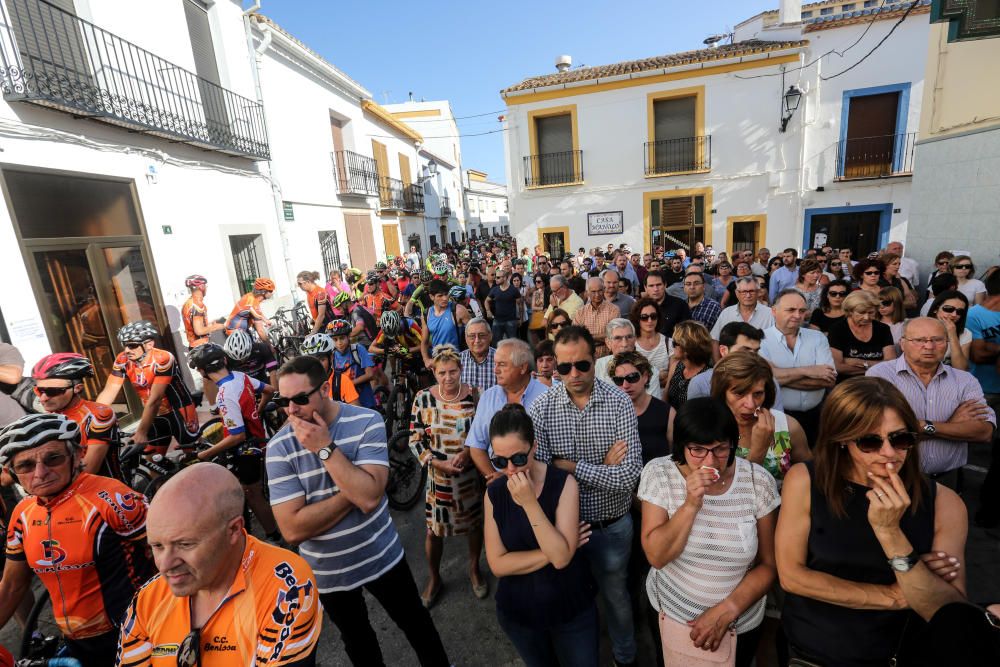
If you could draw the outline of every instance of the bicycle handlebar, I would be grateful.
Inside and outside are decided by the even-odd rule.
[[[28,658],[19,660],[15,663],[16,667],[82,667],[81,663],[76,658],[68,657],[58,657],[46,659],[32,659]]]

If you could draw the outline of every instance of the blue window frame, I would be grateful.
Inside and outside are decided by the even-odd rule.
[[[841,124],[840,131],[840,146],[844,146],[847,135],[849,116],[850,102],[853,97],[860,97],[895,92],[899,93],[897,111],[895,136],[906,135],[907,127],[911,82],[906,82],[875,87],[847,90],[843,91]],[[893,157],[893,172],[901,171],[904,156],[904,151],[896,150]],[[846,155],[846,151],[841,151],[841,158],[837,166],[837,175],[842,176],[844,172],[844,162]]]

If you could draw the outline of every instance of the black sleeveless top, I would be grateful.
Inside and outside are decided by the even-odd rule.
[[[788,593],[781,619],[790,643],[804,655],[831,667],[884,667],[899,648],[900,658],[912,653],[912,638],[919,637],[924,625],[923,621],[911,611],[865,610],[851,609]],[[851,581],[888,586],[897,580],[868,521],[867,487],[848,482],[845,501],[846,517],[835,517],[814,483],[811,487],[811,516],[806,567]],[[924,499],[916,513],[907,511],[900,523],[903,532],[920,555],[931,551],[934,532],[936,485],[925,481]],[[806,462],[809,473],[813,475],[813,462]],[[901,659],[901,666],[914,663]],[[902,641],[905,628],[907,639]]]
[[[508,614],[516,616],[521,624],[538,628],[542,628],[566,622],[576,617],[593,603],[596,587],[585,558],[577,550],[568,566],[560,570],[548,565],[531,573],[499,577],[496,595],[497,608]],[[535,551],[539,546],[524,510],[513,501],[507,488],[507,477],[500,477],[488,486],[487,492],[493,507],[493,515],[501,540],[508,551]],[[548,466],[542,491],[538,499],[545,516],[555,525],[556,510],[568,473],[553,466]]]
[[[666,456],[670,454],[670,446],[667,440],[667,427],[671,407],[663,401],[655,397],[651,397],[650,402],[643,414],[638,416],[638,429],[642,452],[643,466],[655,458]],[[655,377],[652,381],[658,381]]]

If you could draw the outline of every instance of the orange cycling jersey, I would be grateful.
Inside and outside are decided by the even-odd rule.
[[[114,630],[137,590],[156,571],[145,544],[146,501],[142,495],[134,492],[119,481],[81,472],[61,494],[47,502],[30,495],[15,506],[7,532],[6,556],[9,560],[26,562],[50,592],[55,619],[62,633],[71,639],[80,640],[104,634]]]
[[[59,412],[78,424],[81,432],[81,445],[84,455],[89,445],[108,445],[108,450],[99,474],[118,479],[122,479],[118,456],[118,431],[117,417],[113,409],[105,405],[82,399],[78,399]]]
[[[307,667],[315,664],[317,642],[321,631],[322,613],[316,581],[311,569],[303,559],[290,551],[264,543],[244,533],[246,542],[240,567],[222,603],[200,630],[200,667],[245,667],[253,664],[274,667]],[[189,597],[175,597],[162,577],[156,576],[138,592],[122,624],[117,663],[118,667],[150,667],[175,665],[179,646],[192,630]]]
[[[241,297],[234,307],[225,325],[225,330],[227,335],[238,329],[249,329],[253,321],[266,319],[262,312],[260,307],[264,299],[263,295],[258,296],[252,292],[248,292]]]
[[[383,292],[379,291],[372,293],[366,291],[362,296],[360,300],[361,305],[374,315],[375,319],[379,320],[383,311],[387,309],[391,310],[394,306],[394,299]]]
[[[307,294],[307,301],[311,316],[314,322],[319,318],[319,310],[320,306],[325,307],[325,313],[323,321],[321,323],[321,327],[325,327],[333,318],[332,310],[328,301],[328,295],[325,289],[320,286],[316,286]]]
[[[208,342],[208,336],[199,336],[196,332],[194,326],[194,320],[200,318],[204,326],[207,326],[207,309],[204,304],[203,298],[199,295],[193,295],[184,304],[181,311],[181,317],[185,331],[189,347],[193,348]]]
[[[137,362],[130,360],[124,351],[116,357],[108,381],[109,385],[120,387],[126,378],[130,381],[143,403],[147,402],[152,387],[156,384],[168,384],[166,392],[158,410],[158,415],[164,415],[176,411],[195,432],[199,426],[193,400],[181,376],[179,367],[173,355],[168,351],[152,348]]]
[[[345,403],[352,403],[359,400],[360,396],[353,382],[350,372],[333,370],[327,378],[331,386],[327,396]],[[335,395],[335,389],[339,386],[339,396]]]

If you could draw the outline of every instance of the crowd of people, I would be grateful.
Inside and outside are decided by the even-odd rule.
[[[927,276],[896,242],[855,262],[849,249],[717,252],[704,246],[642,254],[614,244],[557,257],[505,237],[388,258],[365,272],[345,265],[326,277],[304,270],[296,278],[311,319],[299,356],[278,367],[263,303],[276,291],[272,280],[260,276],[224,319],[208,317],[205,277],[192,274],[181,316],[189,347],[185,362],[157,343],[162,334],[150,321],[129,322],[117,333],[122,349],[106,379],[81,355],[62,351],[41,359],[30,374],[36,404],[18,403],[24,363],[12,346],[0,346],[0,458],[6,486],[16,483],[25,495],[8,513],[6,563],[0,586],[0,624],[24,616],[33,574],[48,588],[67,651],[87,665],[314,665],[324,612],[336,627],[348,659],[357,666],[386,663],[362,593],[367,590],[403,632],[421,666],[452,664],[430,612],[446,592],[443,553],[450,536],[465,536],[469,593],[481,601],[491,594],[481,555],[495,577],[496,622],[527,666],[598,665],[603,623],[616,666],[641,663],[637,637],[649,632],[658,665],[987,665],[1000,661],[1000,618],[969,601],[966,589],[966,466],[971,448],[993,448],[973,522],[989,529],[1000,525],[1000,448],[995,414],[1000,402],[1000,270],[977,273],[969,256],[940,253]],[[427,474],[423,587],[418,585],[387,504],[388,440],[379,391],[409,369],[424,379],[410,407],[409,448]],[[150,502],[122,472],[116,402],[128,382],[143,402],[129,439],[154,457],[201,442],[197,404],[180,371],[184,362],[199,376],[210,408],[222,420],[222,436],[163,484]],[[263,416],[275,407],[285,425],[269,433]],[[260,540],[244,524],[247,506],[261,525]]]

